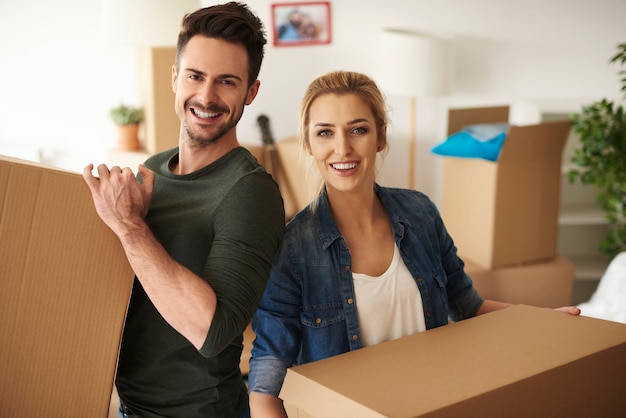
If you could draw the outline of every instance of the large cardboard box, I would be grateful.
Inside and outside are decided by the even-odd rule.
[[[474,158],[444,157],[443,188],[441,210],[444,221],[458,248],[460,256],[486,269],[531,261],[547,260],[556,257],[561,175],[562,152],[570,129],[570,120],[523,126],[511,126],[503,145],[497,162]],[[509,107],[490,107],[486,108],[454,109],[449,111],[448,131],[449,135],[459,131],[468,124],[508,122]]]
[[[623,417],[626,405],[626,324],[584,317],[571,316],[551,309],[518,305],[506,309],[367,348],[289,369],[280,395],[290,409],[290,417],[342,417],[376,418],[385,417],[403,418],[414,417],[525,417]]]
[[[120,339],[133,280],[133,274],[118,240],[97,216],[89,191],[80,174],[52,169],[36,164],[0,156],[0,334],[3,342],[0,346],[0,417],[45,417],[49,418],[86,417],[107,418]]]
[[[465,271],[472,279],[475,287],[483,298],[515,304],[524,304],[542,307],[553,308],[572,305],[574,274],[575,267],[573,262],[564,257],[558,257],[549,261],[488,269],[484,269],[466,261]]]

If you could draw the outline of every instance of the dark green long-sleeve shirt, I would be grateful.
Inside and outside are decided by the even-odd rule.
[[[178,149],[169,150],[149,158],[144,164],[157,174],[152,202],[146,220],[158,240],[175,260],[205,279],[217,293],[217,310],[203,346],[199,351],[161,317],[136,278],[134,284],[122,342],[116,384],[121,400],[135,413],[143,417],[169,416],[174,417],[236,417],[247,401],[246,388],[239,371],[239,362],[242,349],[242,334],[256,308],[263,293],[273,258],[282,240],[284,221],[283,204],[277,185],[246,149],[239,147],[208,166],[189,175],[174,175],[168,168],[169,162],[178,156]]]

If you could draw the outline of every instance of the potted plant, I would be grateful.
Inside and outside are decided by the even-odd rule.
[[[142,108],[128,105],[121,103],[121,104],[111,109],[109,114],[112,120],[118,128],[118,148],[125,150],[136,150],[140,148],[140,143],[138,134],[139,126],[144,120],[144,113]]]
[[[569,181],[574,183],[578,178],[582,184],[595,186],[598,190],[597,201],[605,213],[609,228],[606,238],[599,243],[599,250],[611,259],[620,252],[626,251],[626,113],[622,105],[614,103],[605,98],[599,101],[583,107],[581,113],[572,115],[572,129],[579,136],[580,144],[575,150],[572,159],[575,167],[568,172]],[[621,43],[616,46],[618,51],[608,63],[619,63],[622,67],[626,61],[626,43]],[[620,77],[622,93],[626,99],[626,70],[621,69],[618,73]]]

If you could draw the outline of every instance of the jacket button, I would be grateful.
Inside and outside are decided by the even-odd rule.
[[[347,302],[349,305],[353,304],[353,300],[352,298],[348,298]]]
[[[346,267],[345,265],[345,270],[348,271],[350,271],[350,267],[348,264]]]
[[[315,322],[316,324],[320,324],[322,322],[321,317],[320,319],[319,317],[315,319]]]
[[[354,341],[358,340],[358,336],[357,335],[353,335],[352,338]]]

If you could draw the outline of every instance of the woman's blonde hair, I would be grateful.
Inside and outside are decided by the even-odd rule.
[[[371,78],[362,73],[346,71],[333,71],[318,77],[309,84],[301,101],[300,116],[299,139],[301,154],[305,156],[310,154],[310,146],[308,128],[310,121],[310,108],[313,102],[320,96],[330,94],[339,96],[353,94],[358,95],[370,108],[375,120],[377,138],[383,155],[388,151],[386,129],[389,122],[385,100],[382,92]],[[310,157],[308,168],[310,184],[311,197],[317,197],[323,186],[323,180]]]

